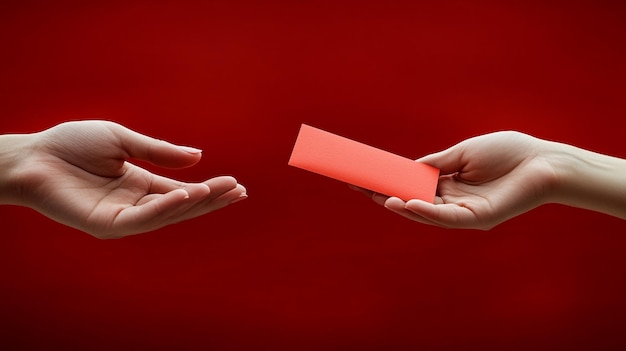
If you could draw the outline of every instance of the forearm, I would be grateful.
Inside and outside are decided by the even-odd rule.
[[[8,135],[0,135],[0,205],[5,204],[21,204],[20,172],[24,159],[28,158],[30,153],[31,136],[27,134],[10,134]]]
[[[626,220],[626,160],[601,154],[564,144],[554,144],[556,153],[552,161],[558,176],[558,182],[554,194],[554,202],[604,213],[621,218]]]

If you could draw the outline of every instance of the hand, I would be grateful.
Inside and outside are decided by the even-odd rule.
[[[14,184],[16,189],[13,203],[30,207],[57,221],[91,234],[99,238],[114,238],[151,231],[178,222],[205,214],[246,198],[246,189],[233,178],[228,176],[213,178],[201,183],[186,183],[156,175],[127,161],[131,158],[144,160],[156,165],[172,168],[190,167],[201,159],[201,150],[178,146],[137,133],[113,122],[97,121],[80,121],[64,123],[39,133],[23,135],[15,145],[25,146],[13,153],[9,184]]]
[[[361,189],[376,202],[401,215],[417,222],[451,228],[467,228],[487,230],[513,217],[530,210],[548,201],[557,179],[557,174],[547,155],[550,148],[550,143],[518,132],[499,132],[468,139],[444,151],[416,160],[440,168],[441,174],[434,204],[419,200],[411,200],[405,202],[395,197],[390,198]]]

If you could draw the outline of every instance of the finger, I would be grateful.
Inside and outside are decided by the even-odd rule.
[[[230,190],[214,200],[212,202],[207,208],[202,209],[203,213],[202,214],[220,209],[235,203],[239,202],[248,198],[247,191],[244,186],[238,184],[235,188]]]
[[[188,212],[184,217],[187,218],[191,218],[196,217],[227,206],[247,198],[247,191],[245,187],[239,183],[233,188],[228,190],[216,197],[214,192],[212,196],[197,204],[194,208],[190,208]]]
[[[113,228],[114,232],[126,235],[137,234],[154,230],[167,225],[177,222],[179,217],[197,204],[205,200],[211,192],[207,185],[201,183],[199,184],[189,184],[183,189],[177,189],[165,194],[153,194],[146,196],[147,200],[140,200],[137,205],[125,209],[119,213],[114,222]],[[181,198],[179,194],[185,194]]]
[[[239,186],[240,192],[245,195],[247,191],[243,186],[238,185],[237,180],[231,176],[223,176],[212,178],[202,183],[183,183],[165,177],[155,176],[150,189],[151,194],[145,196],[137,205],[141,205],[153,200],[164,193],[177,189],[184,189],[189,192],[196,186],[201,186],[201,190],[198,194],[192,193],[190,197],[194,200],[201,199],[201,201],[189,201],[192,206],[184,207],[185,211],[181,211],[177,215],[183,212],[189,212],[193,215],[185,215],[184,218],[192,218],[211,211],[210,204],[207,207],[207,204],[231,190],[235,189]],[[209,189],[210,194],[203,194],[202,188]],[[229,203],[215,207],[221,208],[229,204]],[[195,207],[202,208],[197,212]]]
[[[462,170],[466,163],[463,159],[462,150],[463,148],[461,144],[457,144],[445,150],[422,157],[415,161],[430,165],[441,170],[440,171],[441,175],[452,174]]]
[[[442,226],[454,228],[479,229],[489,229],[483,225],[479,225],[476,216],[469,208],[450,203],[446,204],[433,204],[420,200],[411,200],[406,203],[405,209],[427,220]]]
[[[151,183],[149,189],[149,193],[163,194],[176,189],[184,188],[188,183],[169,178],[165,177],[159,175],[151,174]]]
[[[390,197],[384,204],[385,207],[391,211],[413,221],[415,221],[424,224],[438,226],[442,226],[418,215],[406,209],[404,201],[394,197]]]
[[[365,189],[354,185],[352,184],[347,184],[349,188],[355,191],[364,193],[365,192],[369,191]]]
[[[364,195],[371,198],[376,194],[373,191],[357,186],[350,184],[348,184],[348,187],[353,190],[359,192]]]
[[[143,204],[126,208],[119,212],[112,224],[111,233],[107,233],[105,237],[119,237],[128,235],[137,234],[157,229],[164,225],[163,216],[169,212],[175,211],[191,197],[185,189],[177,189],[157,197]]]
[[[247,189],[241,184],[237,184],[236,187],[226,192],[214,200],[217,202],[223,203],[226,205],[232,204],[240,201],[248,197],[247,193]]]
[[[149,189],[149,193],[165,193],[175,189],[184,188],[188,185],[194,183],[186,183],[173,179],[157,175],[152,175],[151,181],[151,185]],[[212,178],[202,182],[211,189],[212,196],[216,197],[229,190],[235,188],[237,181],[233,176],[221,176]]]
[[[397,211],[401,210],[405,208],[405,202],[400,199],[396,197],[389,197],[384,203],[383,205],[387,208],[391,210],[397,210]]]
[[[180,214],[176,221],[182,221],[201,216],[206,214],[223,208],[227,206],[246,199],[248,197],[247,192],[244,186],[237,184],[236,187],[227,191],[217,198],[208,198],[196,204],[192,207],[187,209],[185,212]]]
[[[231,176],[220,176],[209,179],[204,182],[210,188],[212,192],[210,199],[214,199],[231,190],[236,188],[238,184],[236,179]]]
[[[379,205],[383,206],[385,202],[388,198],[388,196],[383,195],[364,188],[349,184],[348,186],[353,190],[357,191],[370,198],[376,203]]]
[[[120,141],[122,149],[130,156],[128,157],[146,161],[159,166],[170,168],[182,168],[191,166],[195,164],[200,160],[202,151],[191,147],[175,145],[165,141],[156,139],[139,133],[117,124],[115,130]]]
[[[372,193],[371,198],[375,203],[379,205],[384,206],[389,197],[381,194],[376,193]]]

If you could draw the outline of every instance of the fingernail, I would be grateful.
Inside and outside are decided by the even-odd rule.
[[[231,201],[230,204],[233,204],[243,200],[247,198],[248,198],[247,194],[241,194],[239,197]]]
[[[186,146],[179,146],[180,149],[184,151],[189,153],[194,154],[202,153],[202,150],[200,149],[195,148]]]

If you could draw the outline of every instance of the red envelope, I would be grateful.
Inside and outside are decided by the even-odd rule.
[[[371,146],[306,125],[302,124],[288,164],[306,170],[326,176],[389,196],[394,196],[406,201],[413,199],[419,199],[430,202],[434,201],[439,174],[439,169]]]

